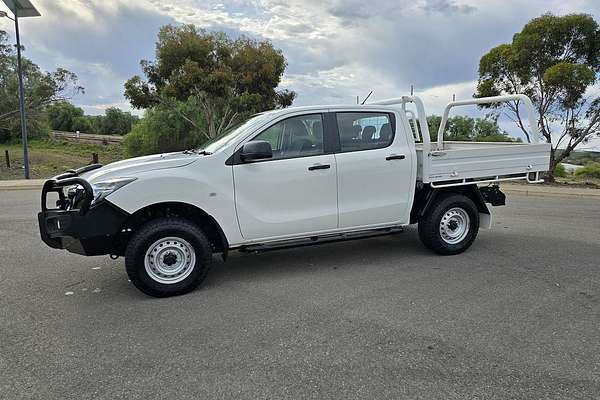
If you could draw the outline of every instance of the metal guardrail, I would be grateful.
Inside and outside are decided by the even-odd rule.
[[[110,135],[88,134],[72,132],[58,131],[51,131],[50,134],[52,138],[62,140],[84,143],[107,144],[121,144],[124,136],[114,135]]]

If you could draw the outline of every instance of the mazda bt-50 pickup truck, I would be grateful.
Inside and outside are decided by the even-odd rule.
[[[449,103],[444,113],[436,142],[431,142],[423,103],[417,96],[408,96],[357,106],[315,106],[280,109],[259,114],[195,150],[129,159],[104,166],[91,165],[59,175],[45,182],[42,191],[41,211],[38,216],[42,240],[51,247],[89,256],[99,255],[124,256],[126,270],[132,283],[146,294],[159,297],[185,293],[197,287],[207,275],[214,253],[220,253],[225,260],[230,250],[263,250],[394,233],[411,224],[418,224],[418,235],[426,247],[441,255],[454,255],[465,251],[474,241],[479,229],[492,226],[489,205],[504,205],[504,196],[496,183],[509,180],[541,181],[540,174],[549,169],[550,144],[537,142],[538,134],[531,101],[524,95],[476,99]],[[495,103],[505,101],[519,102],[526,108],[532,143],[444,142],[444,132],[449,110],[453,107],[471,104]],[[52,192],[57,201],[49,209],[47,197]]]

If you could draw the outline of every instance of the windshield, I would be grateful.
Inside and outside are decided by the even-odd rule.
[[[260,114],[252,117],[247,120],[235,125],[209,141],[202,145],[199,151],[204,151],[208,153],[213,153],[219,150],[223,147],[228,144],[238,136],[244,132],[249,126],[254,124],[267,117],[266,114]]]

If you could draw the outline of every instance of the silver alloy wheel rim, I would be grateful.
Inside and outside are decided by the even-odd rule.
[[[449,244],[456,244],[465,239],[469,232],[470,224],[470,219],[468,214],[464,209],[457,207],[448,210],[442,217],[440,222],[439,231],[442,239]]]
[[[186,240],[176,237],[166,237],[158,240],[149,247],[145,255],[145,269],[148,275],[155,281],[164,284],[172,284],[180,282],[189,276],[195,266],[196,258],[194,248]]]

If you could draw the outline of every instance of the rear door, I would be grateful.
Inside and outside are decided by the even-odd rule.
[[[336,112],[333,120],[340,138],[339,150],[336,154],[338,192],[339,228],[364,227],[383,224],[408,223],[413,192],[415,175],[413,158],[414,154],[402,127],[398,128],[395,114],[390,112]]]
[[[335,157],[331,151],[326,151],[323,138],[323,116],[319,112],[291,117],[275,123],[256,135],[250,140],[264,140],[270,142],[274,156],[270,159],[238,164],[233,166],[235,190],[235,201],[239,225],[243,238],[251,240],[290,236],[304,236],[313,233],[337,228],[337,198]]]

